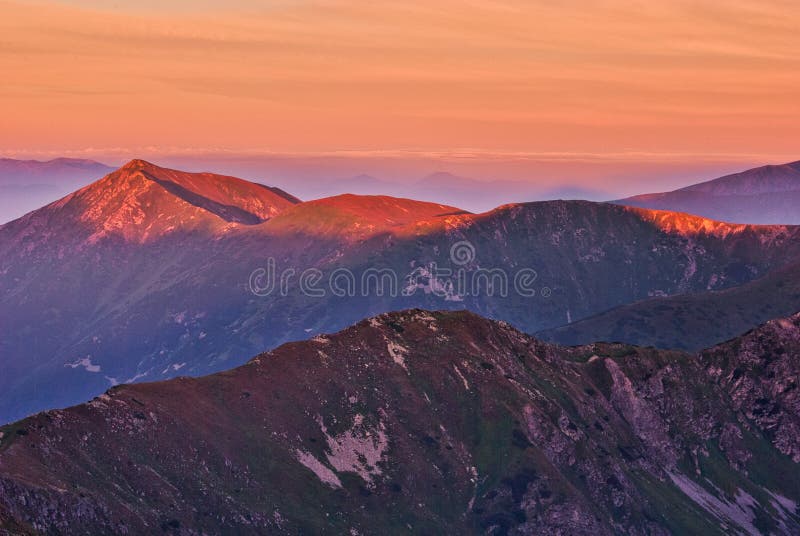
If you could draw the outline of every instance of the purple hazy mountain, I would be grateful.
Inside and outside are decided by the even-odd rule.
[[[615,201],[615,203],[646,208],[685,212],[723,221],[757,224],[800,224],[800,161],[781,165],[768,165],[733,174],[670,192],[639,195]]]
[[[30,160],[22,160],[7,158],[0,158],[0,184],[18,184],[26,182],[37,182],[49,180],[86,182],[88,176],[99,174],[101,176],[114,169],[93,160],[69,158],[58,158],[46,161]]]
[[[523,201],[570,199],[603,200],[608,196],[602,192],[583,187],[564,186],[559,188],[546,188],[534,182],[503,180],[480,180],[441,171],[426,175],[420,179],[388,180],[365,174],[339,179],[308,177],[300,181],[277,178],[273,181],[304,199],[315,199],[349,193],[363,195],[383,195],[416,199],[431,202],[457,206],[472,212],[484,212],[501,205]]]
[[[0,158],[0,224],[7,222],[57,199],[111,172],[113,168],[92,160],[65,158],[59,158],[47,161],[27,160],[20,160],[8,158]]]

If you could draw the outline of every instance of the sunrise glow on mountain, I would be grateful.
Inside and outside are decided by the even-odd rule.
[[[543,2],[434,0],[426,2],[144,0],[138,4],[87,0],[0,0],[0,61],[4,68],[0,130],[0,536],[81,534],[284,535],[462,534],[467,535],[800,535],[800,136],[799,10],[784,0]]]

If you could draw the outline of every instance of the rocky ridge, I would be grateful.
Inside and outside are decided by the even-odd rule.
[[[567,348],[544,344],[500,322],[489,321],[469,313],[414,310],[377,316],[336,334],[282,346],[234,370],[200,378],[121,386],[84,405],[43,413],[2,428],[0,443],[0,524],[8,533],[67,532],[280,533],[464,532],[470,534],[686,534],[794,534],[799,530],[800,474],[796,453],[798,408],[795,385],[800,361],[800,317],[779,320],[698,356],[609,343]]]

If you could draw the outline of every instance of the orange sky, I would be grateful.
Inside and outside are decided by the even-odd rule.
[[[795,0],[668,1],[404,1],[400,2],[330,1],[143,2],[136,9],[105,1],[0,2],[0,154],[112,152],[118,148],[152,151],[225,151],[302,153],[386,150],[609,154],[647,155],[676,153],[676,158],[745,154],[776,161],[800,158],[800,13]]]

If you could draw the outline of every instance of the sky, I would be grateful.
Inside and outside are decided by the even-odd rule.
[[[448,168],[450,160],[476,164],[471,175],[557,182],[559,174],[588,188],[606,189],[618,165],[620,181],[678,168],[683,176],[704,177],[745,165],[800,159],[800,12],[794,0],[652,1],[447,1],[275,0],[110,2],[97,0],[0,2],[0,154],[13,157],[82,156],[117,162],[137,155],[167,161],[194,157],[307,158],[333,157],[385,162],[369,171],[391,173],[394,161],[432,159],[431,169]]]

